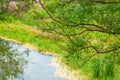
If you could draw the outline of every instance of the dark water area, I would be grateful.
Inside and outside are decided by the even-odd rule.
[[[51,65],[51,59],[55,57],[53,56],[42,54],[36,51],[27,49],[27,48],[21,46],[12,42],[10,42],[0,39],[0,80],[66,80],[55,75],[55,73],[56,69]]]

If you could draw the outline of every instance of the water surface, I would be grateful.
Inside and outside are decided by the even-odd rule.
[[[52,66],[50,61],[51,61],[52,57],[53,58],[55,57],[53,56],[42,54],[36,51],[27,49],[27,48],[21,46],[12,42],[10,42],[0,39],[0,80],[66,80],[55,75],[55,73],[56,69]]]

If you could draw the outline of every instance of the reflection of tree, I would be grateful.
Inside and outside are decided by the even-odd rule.
[[[23,54],[18,54],[18,53],[15,49],[11,49],[11,44],[9,42],[2,40],[0,40],[0,80],[5,80],[10,79],[14,80],[16,78],[22,78],[19,76],[23,74],[23,67],[27,62],[22,55]]]

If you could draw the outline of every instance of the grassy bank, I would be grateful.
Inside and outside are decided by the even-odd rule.
[[[0,36],[3,37],[10,39],[13,39],[24,44],[27,43],[28,43],[37,48],[39,51],[44,52],[48,52],[60,54],[64,53],[61,49],[56,46],[53,39],[51,38],[50,40],[49,37],[46,35],[50,35],[52,36],[51,34],[43,32],[39,30],[38,30],[34,27],[29,26],[22,24],[16,24],[4,22],[1,22],[0,25]]]

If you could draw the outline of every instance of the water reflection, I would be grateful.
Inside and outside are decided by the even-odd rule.
[[[0,39],[0,80],[66,80],[57,76],[55,76],[55,73],[56,69],[52,66],[50,64],[51,59],[54,58],[53,56],[45,55],[39,53],[39,52],[32,50],[28,50],[28,49],[14,43],[6,41]]]
[[[15,80],[16,78],[20,80],[22,80],[23,68],[24,66],[27,62],[23,56],[23,55],[24,54],[25,56],[26,53],[27,55],[29,51],[27,50],[23,52],[24,53],[23,54],[17,54],[19,53],[18,52],[15,48],[10,48],[12,47],[12,43],[10,43],[6,41],[0,39],[0,80],[9,80],[7,79],[11,80]]]

